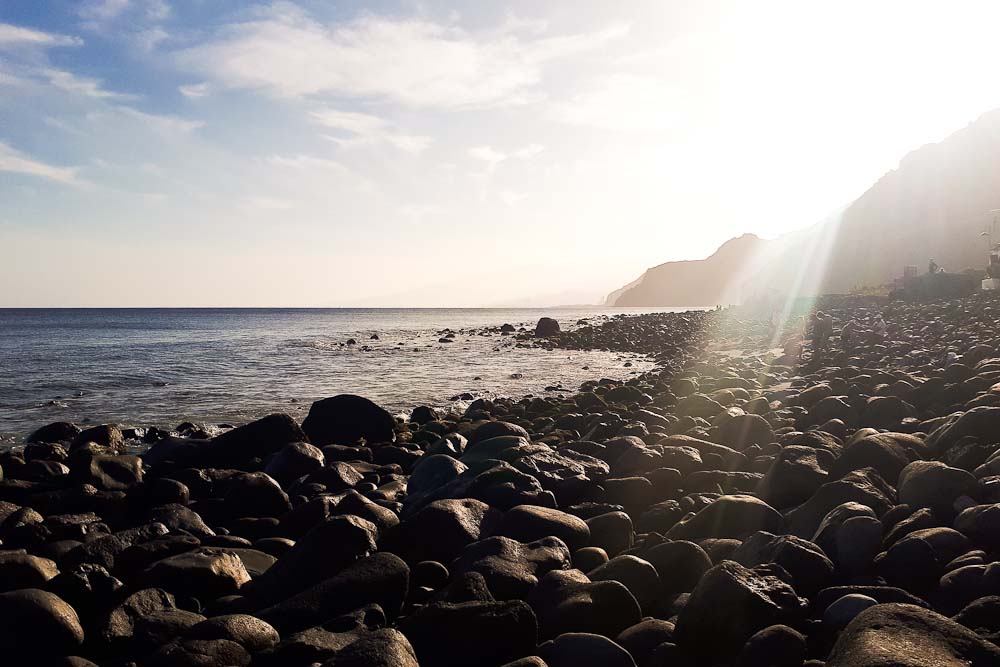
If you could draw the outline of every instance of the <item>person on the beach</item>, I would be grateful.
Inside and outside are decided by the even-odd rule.
[[[928,270],[929,275],[933,275],[937,273],[939,269],[939,267],[935,260],[932,257],[929,261]]]
[[[851,318],[844,326],[841,331],[840,340],[842,349],[846,352],[852,351],[856,342],[860,327],[860,325],[856,318]]]
[[[879,315],[875,323],[873,330],[876,337],[880,340],[884,339],[887,335],[888,331],[888,327],[886,322],[882,315]]]
[[[817,311],[813,319],[812,333],[813,353],[827,350],[829,342],[833,329],[833,322],[832,317],[822,311]]]

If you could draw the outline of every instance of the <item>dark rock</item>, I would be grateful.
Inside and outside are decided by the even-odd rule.
[[[533,610],[523,601],[503,602],[469,602],[456,604],[440,602],[429,604],[415,611],[400,622],[399,629],[409,640],[422,664],[444,667],[460,667],[471,664],[497,667],[505,663],[531,654],[535,647],[537,635],[537,624]]]
[[[545,664],[549,667],[636,667],[636,663],[628,652],[609,638],[594,634],[574,632],[564,634],[541,645],[538,651]]]
[[[229,480],[229,485],[225,497],[225,506],[232,517],[278,517],[291,509],[290,500],[276,480],[262,472],[238,474]]]
[[[398,527],[391,541],[394,550],[405,555],[413,561],[430,560],[449,562],[458,557],[465,547],[494,532],[502,517],[500,512],[490,508],[487,504],[475,499],[446,499],[432,502],[415,513]]]
[[[585,520],[591,533],[590,544],[604,549],[608,555],[613,556],[618,554],[632,546],[634,537],[633,525],[630,516],[622,511],[603,513]]]
[[[626,587],[616,581],[591,582],[587,576],[577,570],[556,571],[544,575],[528,599],[538,618],[540,638],[551,638],[567,632],[587,632],[613,637],[642,618],[642,613],[638,603]]]
[[[318,446],[333,444],[346,445],[353,445],[360,440],[370,443],[391,442],[395,440],[395,421],[392,415],[374,403],[362,397],[348,394],[342,394],[313,403],[302,427],[312,443]]]
[[[903,667],[983,667],[1000,664],[1000,648],[983,639],[967,628],[945,617],[917,606],[894,604],[879,604],[862,611],[840,634],[826,662],[826,667],[882,667],[888,665]]]
[[[277,645],[280,639],[276,630],[269,624],[253,616],[242,614],[216,616],[201,622],[189,628],[185,633],[186,638],[207,640],[216,639],[224,639],[238,643],[251,653],[259,652]]]
[[[667,534],[669,539],[694,540],[706,538],[737,538],[761,530],[774,533],[781,532],[785,519],[776,510],[760,499],[747,495],[727,495],[719,498],[690,517],[686,517],[673,526]]]
[[[386,628],[366,633],[343,649],[332,658],[323,663],[322,667],[420,667],[412,647],[403,634],[395,630]]]
[[[673,641],[674,631],[674,624],[663,620],[652,618],[646,618],[636,624],[625,629],[615,638],[615,642],[627,650],[637,664],[644,664],[653,652],[661,643]]]
[[[619,555],[586,574],[593,582],[606,581],[616,581],[626,587],[639,604],[644,614],[651,615],[659,598],[660,582],[658,572],[650,562],[633,555]]]
[[[404,561],[391,553],[379,552],[355,562],[337,574],[296,595],[254,614],[277,629],[282,634],[299,631],[315,626],[326,620],[369,604],[376,604],[384,610],[387,616],[394,618],[399,612],[407,595],[409,583],[409,569]]]
[[[680,614],[674,630],[678,645],[693,654],[705,656],[722,656],[736,654],[751,636],[768,626],[787,623],[794,624],[806,606],[806,601],[798,597],[792,587],[776,577],[748,569],[732,561],[724,561],[704,574]]]
[[[773,625],[757,632],[746,642],[740,655],[738,663],[741,667],[799,667],[805,659],[807,650],[806,639],[802,634],[785,625]]]
[[[84,446],[88,443],[94,443],[113,452],[118,453],[122,452],[125,447],[125,440],[121,429],[114,425],[100,425],[89,428],[78,433],[73,439],[70,446],[71,451]]]
[[[204,547],[166,558],[152,564],[145,571],[144,578],[148,586],[164,588],[178,594],[208,600],[237,593],[244,584],[250,581],[250,577],[242,561],[232,552],[220,549]]]
[[[318,524],[307,533],[265,573],[254,581],[251,594],[260,601],[272,603],[298,593],[339,573],[352,563],[375,552],[378,533],[376,526],[367,520],[351,515],[332,517]]]
[[[28,436],[25,442],[32,443],[57,443],[72,442],[81,431],[80,428],[71,423],[65,422],[54,422],[38,429]]]
[[[961,496],[975,493],[976,479],[966,471],[948,466],[938,461],[914,461],[906,466],[900,473],[898,486],[900,502],[915,508],[928,507],[942,516],[954,515],[954,501]]]
[[[309,440],[305,434],[292,417],[280,413],[270,415],[245,425],[232,429],[213,438],[211,442],[212,454],[217,460],[228,464],[247,461],[254,458],[262,459],[279,451],[288,444]]]
[[[251,656],[243,647],[233,641],[221,640],[183,639],[166,644],[143,661],[143,667],[244,667],[250,664]]]
[[[308,443],[302,442],[288,444],[275,454],[268,463],[263,472],[270,476],[283,486],[288,486],[297,479],[323,467],[325,463],[325,458],[322,450]]]
[[[84,632],[76,611],[58,596],[35,588],[24,589],[0,593],[0,637],[4,658],[10,664],[31,664],[48,656],[74,655],[84,642]]]
[[[548,536],[558,537],[573,551],[586,545],[590,538],[590,528],[582,519],[555,509],[526,505],[521,505],[508,510],[500,521],[495,534],[512,538],[524,542],[529,542]]]
[[[560,327],[558,321],[549,317],[541,317],[537,323],[535,329],[535,337],[549,337],[560,333]]]
[[[543,575],[552,570],[562,570],[570,568],[570,551],[559,538],[549,537],[526,544],[501,536],[495,536],[473,543],[466,547],[452,565],[452,573],[477,572],[482,574],[491,592],[499,600],[524,599]]]
[[[659,576],[663,595],[689,592],[693,590],[704,573],[712,567],[712,561],[702,548],[693,542],[677,540],[656,545],[642,553],[643,557],[655,567]]]

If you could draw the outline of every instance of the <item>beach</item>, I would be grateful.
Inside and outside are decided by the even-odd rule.
[[[777,323],[738,309],[613,316],[563,324],[544,315],[528,326],[482,325],[494,341],[509,340],[514,355],[604,354],[615,360],[614,373],[599,367],[576,385],[522,395],[475,395],[417,406],[404,416],[366,397],[342,392],[311,401],[302,412],[275,412],[233,427],[76,424],[60,420],[23,435],[26,442],[0,454],[0,614],[11,620],[0,632],[11,660],[46,659],[65,665],[350,665],[555,667],[597,664],[627,667],[763,665],[881,666],[900,648],[920,644],[932,664],[990,665],[1000,660],[993,562],[1000,509],[1000,391],[995,318],[1000,298],[980,296],[920,303],[834,296],[816,303],[834,322],[828,340],[808,342],[808,316]]]

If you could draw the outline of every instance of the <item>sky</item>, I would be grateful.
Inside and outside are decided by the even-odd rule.
[[[1000,104],[999,2],[655,0],[294,2],[253,3],[224,0],[0,0],[0,307],[77,306],[475,306],[594,303],[659,262],[705,257],[728,238],[750,231],[768,239],[816,223],[858,196],[916,147],[942,139]]]

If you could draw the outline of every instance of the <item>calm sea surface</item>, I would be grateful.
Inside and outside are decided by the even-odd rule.
[[[313,400],[341,393],[365,395],[393,412],[404,412],[419,404],[448,406],[452,396],[466,391],[478,396],[538,394],[556,383],[573,390],[584,380],[603,377],[625,377],[650,367],[645,361],[626,355],[596,352],[569,352],[516,348],[512,337],[478,335],[473,330],[507,323],[532,327],[540,316],[555,317],[564,328],[572,328],[579,318],[662,311],[671,309],[592,309],[0,309],[0,443],[16,442],[38,426],[57,420],[171,427],[185,420],[208,424],[245,422],[278,410],[302,418]],[[437,343],[444,328],[459,332],[452,344]],[[358,345],[342,345],[353,337]]]

